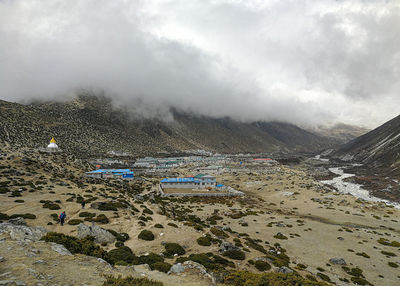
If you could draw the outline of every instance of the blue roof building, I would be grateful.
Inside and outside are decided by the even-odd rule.
[[[99,178],[115,178],[130,179],[134,178],[134,172],[129,169],[96,169],[98,170],[91,171],[86,173],[86,176],[90,177]]]

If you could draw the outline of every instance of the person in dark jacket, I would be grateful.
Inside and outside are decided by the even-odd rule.
[[[86,204],[85,200],[82,200],[81,205],[83,210],[85,208],[85,204]]]
[[[64,210],[60,215],[59,217],[61,226],[63,226],[66,218],[66,214]]]

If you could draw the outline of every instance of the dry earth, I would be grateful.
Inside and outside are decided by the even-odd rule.
[[[357,200],[353,196],[338,194],[313,180],[306,170],[299,167],[276,166],[262,167],[251,172],[227,173],[219,175],[216,180],[246,193],[245,198],[232,198],[158,199],[156,192],[156,179],[138,180],[125,184],[115,181],[102,181],[86,180],[81,176],[88,166],[84,161],[61,154],[55,157],[39,154],[33,151],[14,151],[4,146],[0,158],[0,182],[11,181],[7,188],[12,191],[24,188],[20,197],[11,197],[10,192],[1,194],[0,212],[8,215],[30,213],[35,215],[37,219],[27,219],[28,225],[45,227],[49,230],[75,236],[77,232],[77,226],[67,224],[62,227],[52,219],[51,215],[66,209],[68,221],[85,218],[78,215],[84,211],[107,216],[109,223],[99,225],[105,228],[128,233],[131,238],[124,243],[138,256],[153,252],[160,255],[164,250],[163,242],[176,242],[185,248],[186,255],[211,252],[219,255],[219,241],[207,246],[201,246],[195,240],[208,234],[215,240],[241,244],[246,256],[245,260],[231,260],[236,268],[259,272],[252,263],[255,259],[264,257],[278,243],[290,259],[289,266],[303,276],[310,275],[320,280],[316,273],[325,274],[338,285],[349,285],[351,277],[341,266],[330,262],[330,258],[343,258],[349,268],[360,268],[366,280],[375,285],[400,285],[399,269],[392,266],[400,266],[400,248],[377,243],[380,238],[400,242],[400,210],[378,203],[370,203]],[[145,266],[120,266],[112,268],[94,258],[81,255],[61,256],[50,249],[47,243],[37,241],[23,246],[7,239],[0,244],[0,253],[5,259],[0,265],[0,280],[14,277],[30,285],[40,277],[29,273],[29,268],[45,277],[40,283],[51,285],[102,285],[103,274],[145,276],[161,281],[166,285],[210,285],[211,281],[203,279],[200,275],[186,273],[176,276],[148,270]],[[104,211],[92,208],[90,202],[83,211],[76,199],[81,196],[88,200],[97,197],[93,202],[123,201],[129,204],[129,208],[120,208],[116,211]],[[144,229],[152,231],[155,237],[152,241],[140,240],[137,235]],[[43,209],[43,200],[58,201],[59,210]],[[212,227],[224,227],[227,237],[222,238],[210,233]],[[33,182],[35,187],[17,186],[17,182]],[[40,251],[34,256],[27,255],[33,248]],[[250,245],[248,238],[266,251]],[[176,258],[167,258],[166,262],[174,264]],[[116,247],[110,244],[103,247],[108,250]],[[182,176],[191,170],[180,169]],[[144,209],[150,209],[153,214],[143,213]],[[272,265],[271,271],[277,271],[279,267]],[[155,224],[161,224],[164,228],[156,228]],[[44,264],[34,262],[38,260],[45,260]],[[233,271],[232,267],[224,267]]]

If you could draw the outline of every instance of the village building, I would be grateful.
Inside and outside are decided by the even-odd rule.
[[[109,178],[128,179],[133,179],[134,177],[134,172],[129,169],[97,169],[97,170],[86,172],[86,176],[88,177],[97,178]]]
[[[181,178],[165,178],[161,180],[161,188],[166,189],[164,188],[189,189],[196,189],[215,188],[217,184],[216,182],[216,178],[214,176],[203,174],[199,174],[193,177]]]

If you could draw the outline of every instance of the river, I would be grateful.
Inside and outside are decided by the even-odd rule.
[[[321,181],[321,183],[333,186],[341,193],[350,194],[358,198],[368,201],[379,202],[383,202],[396,208],[400,209],[400,204],[392,202],[382,199],[375,197],[369,194],[369,191],[363,189],[361,185],[349,182],[343,181],[347,178],[355,176],[354,174],[344,173],[344,167],[336,167],[334,168],[329,168],[329,172],[330,171],[338,176],[331,180],[327,180]]]

